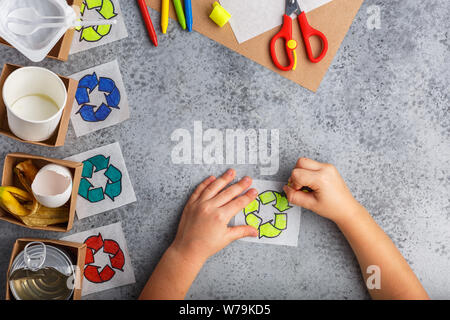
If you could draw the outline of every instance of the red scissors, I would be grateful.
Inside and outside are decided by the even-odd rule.
[[[297,58],[295,50],[297,47],[297,42],[293,39],[292,32],[292,26],[293,20],[291,17],[292,14],[297,14],[300,27],[309,60],[314,63],[320,62],[325,56],[328,50],[328,41],[324,34],[318,30],[312,28],[308,22],[305,12],[300,7],[297,0],[286,0],[286,10],[283,16],[283,25],[281,29],[272,39],[270,45],[270,50],[273,61],[276,67],[284,71],[295,70],[297,62]],[[286,51],[289,62],[289,66],[284,66],[280,64],[276,54],[275,46],[276,42],[280,38],[285,40]],[[322,42],[322,52],[316,57],[314,57],[310,42],[310,37],[317,36]]]

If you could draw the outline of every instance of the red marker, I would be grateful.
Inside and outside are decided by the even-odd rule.
[[[138,0],[138,3],[143,16],[144,20],[146,26],[151,40],[156,47],[158,46],[158,43],[156,34],[150,15],[148,8],[145,2],[145,0]]]

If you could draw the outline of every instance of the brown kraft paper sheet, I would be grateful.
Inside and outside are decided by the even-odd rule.
[[[308,61],[297,19],[293,24],[293,37],[299,44],[296,50],[298,61],[296,71],[282,71],[276,68],[271,59],[269,47],[270,40],[281,28],[277,27],[241,44],[237,42],[229,23],[220,29],[209,17],[214,0],[192,0],[194,24],[193,28],[198,32],[240,54],[314,92],[317,91],[352,22],[364,0],[334,0],[306,14],[310,25],[324,33],[329,43],[329,49],[326,57],[320,62],[316,64]],[[277,44],[277,50],[280,62],[286,64],[284,48],[281,40]],[[146,0],[147,4],[152,8],[160,12],[161,0]],[[172,2],[169,15],[174,21],[170,22],[178,24]],[[320,50],[320,43],[318,39],[312,37],[311,44],[316,50]],[[153,17],[153,23],[156,30],[160,31],[160,17]]]

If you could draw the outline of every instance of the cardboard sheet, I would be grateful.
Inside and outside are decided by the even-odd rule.
[[[282,195],[284,183],[280,182],[260,180],[254,180],[251,187],[259,191],[259,196],[248,206],[234,218],[234,225],[250,225],[258,229],[260,235],[256,238],[248,237],[240,240],[251,242],[280,245],[297,246],[300,227],[301,211],[300,207],[290,205],[284,195]]]
[[[116,25],[110,26],[105,25],[103,26],[85,27],[76,29],[71,48],[70,54],[74,54],[83,51],[126,38],[128,34],[120,7],[119,0],[104,0],[100,1],[96,0],[84,0],[81,6],[80,11],[82,19],[86,21],[89,20],[93,21],[102,20],[109,20],[114,19],[118,21]]]
[[[78,233],[62,238],[61,240],[86,244],[86,256],[84,270],[84,275],[82,293],[83,296],[129,284],[135,283],[135,277],[121,223],[121,222]]]
[[[128,119],[130,115],[128,101],[118,62],[114,61],[97,66],[73,75],[70,77],[79,81],[71,116],[71,122],[77,137],[120,123]]]
[[[221,5],[231,14],[230,24],[238,42],[242,43],[255,37],[276,27],[281,25],[282,21],[282,17],[285,12],[285,1],[275,0],[220,0]],[[302,10],[309,12],[333,0],[301,0],[300,3]]]
[[[285,72],[276,68],[271,59],[269,51],[269,44],[272,37],[279,31],[279,26],[241,44],[238,43],[229,23],[220,29],[209,17],[214,0],[197,0],[192,2],[194,22],[194,29],[200,33],[248,58],[312,91],[317,91],[321,82],[334,58],[354,18],[364,0],[334,0],[308,13],[309,23],[327,36],[329,43],[329,50],[327,56],[318,64],[311,63],[307,58],[300,32],[298,23],[293,23],[293,37],[298,40],[299,45],[297,49],[298,63],[296,71]],[[154,9],[160,11],[161,0],[146,0],[148,5]],[[156,29],[160,32],[160,19],[152,17]],[[170,9],[170,18],[176,19],[175,12],[171,4]],[[312,46],[319,49],[318,39],[313,39]],[[280,59],[284,54],[282,45],[278,46]],[[229,66],[223,65],[224,70]],[[284,4],[284,0],[272,0],[280,1]],[[273,86],[280,86],[277,82]],[[171,20],[172,24],[177,23]]]
[[[135,193],[128,174],[119,143],[111,144],[64,159],[83,163],[83,170],[78,193],[78,199],[76,209],[77,217],[81,219],[126,205],[136,201]]]

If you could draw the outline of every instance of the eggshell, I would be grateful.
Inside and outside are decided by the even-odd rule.
[[[73,186],[73,180],[71,172],[68,168],[54,164],[49,164],[40,169],[35,178],[31,186],[33,194],[38,202],[44,206],[50,208],[57,208],[63,206],[70,198]]]

